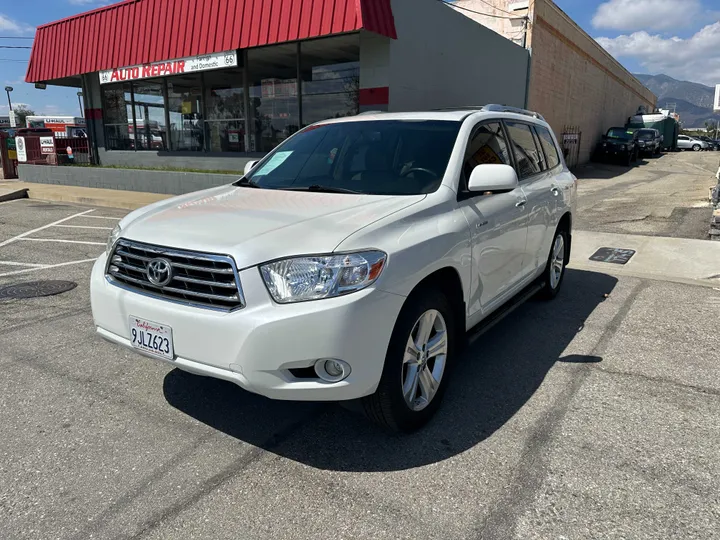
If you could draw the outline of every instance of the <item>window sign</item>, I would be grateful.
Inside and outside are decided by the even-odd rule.
[[[216,53],[180,59],[157,62],[149,64],[106,70],[99,72],[100,83],[104,84],[143,79],[147,78],[176,75],[189,73],[234,67],[238,65],[237,51],[229,51]]]

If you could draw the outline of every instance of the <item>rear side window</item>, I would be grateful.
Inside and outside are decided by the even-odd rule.
[[[511,122],[506,122],[508,132],[516,159],[519,178],[523,179],[538,173],[542,171],[540,153],[536,145],[531,128],[527,124]]]
[[[559,155],[551,134],[547,128],[540,126],[535,126],[536,131],[547,160],[548,169],[551,169],[557,166],[560,162]]]

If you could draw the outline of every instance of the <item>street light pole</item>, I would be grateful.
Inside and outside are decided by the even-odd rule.
[[[84,114],[82,102],[83,92],[79,91],[81,92],[77,92],[78,100],[80,111],[81,118],[84,118]]]
[[[12,110],[12,105],[10,96],[10,92],[14,91],[13,90],[13,88],[9,86],[6,86],[5,89],[7,95],[9,107],[9,112],[11,113],[13,109]]]

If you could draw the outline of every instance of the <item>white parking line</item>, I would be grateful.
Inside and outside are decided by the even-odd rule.
[[[102,242],[96,242],[82,241],[59,239],[33,238],[19,238],[16,240],[21,241],[42,242],[61,243],[78,244],[91,245],[106,246],[106,243]]]
[[[35,233],[57,225],[65,222],[80,216],[84,216],[90,213],[95,211],[95,209],[92,209],[82,212],[54,222],[49,224],[26,232],[4,241],[0,243],[0,247],[3,247],[18,240],[23,239],[28,236]]]
[[[114,220],[118,221],[122,219],[122,218],[111,217],[107,216],[97,216],[87,215],[86,218],[101,219]]]
[[[12,272],[0,273],[0,278],[15,275],[55,268],[91,262],[95,262],[96,258],[94,259],[88,259],[56,264],[35,268],[31,268],[27,269],[14,271]]]
[[[23,266],[34,267],[43,268],[49,265],[44,264],[26,263],[23,262],[5,261],[4,261],[0,260],[0,266],[4,265],[11,266]]]
[[[110,227],[90,226],[68,225],[57,225],[54,227],[63,228],[85,229],[106,230],[112,230],[112,228]]]

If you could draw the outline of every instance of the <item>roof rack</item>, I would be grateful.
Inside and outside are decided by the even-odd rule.
[[[544,121],[543,116],[536,112],[521,108],[508,106],[504,105],[494,104],[489,104],[481,108],[485,111],[498,112],[505,112],[525,115],[539,119]]]
[[[450,107],[439,108],[433,110],[440,111],[456,111],[471,110],[487,112],[505,112],[525,115],[545,121],[543,116],[536,112],[521,108],[497,104],[488,104],[479,106],[477,105]]]

